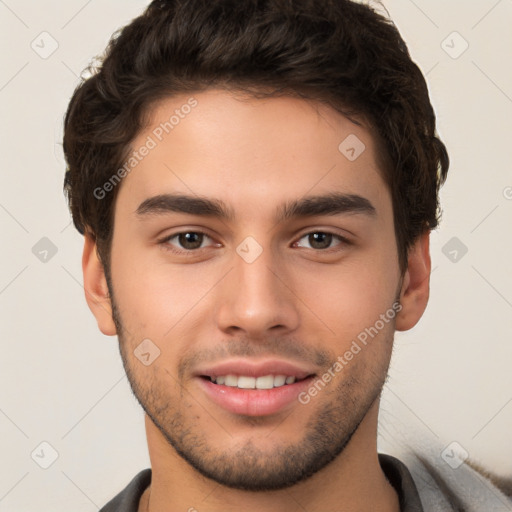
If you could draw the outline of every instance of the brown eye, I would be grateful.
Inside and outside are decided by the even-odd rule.
[[[308,241],[313,248],[318,249],[325,249],[329,247],[333,239],[333,235],[329,233],[324,233],[321,232],[317,233],[313,233],[308,235]]]
[[[204,236],[202,233],[190,232],[182,233],[177,235],[180,246],[185,249],[190,250],[197,249],[201,247]]]
[[[186,231],[184,232],[176,233],[165,238],[158,242],[166,249],[179,254],[182,254],[204,248],[203,243],[206,239],[211,239],[207,234],[199,231]]]
[[[315,232],[308,233],[302,236],[300,240],[307,239],[309,246],[305,248],[310,248],[316,250],[324,250],[333,248],[332,244],[333,240],[338,239],[339,243],[333,247],[348,245],[350,242],[342,236],[332,233],[321,231],[317,231]]]

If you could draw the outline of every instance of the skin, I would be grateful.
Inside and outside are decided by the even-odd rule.
[[[410,249],[406,273],[400,274],[389,191],[380,174],[372,132],[362,124],[357,125],[323,104],[290,97],[256,99],[221,90],[212,89],[193,95],[199,104],[124,178],[116,201],[111,259],[111,280],[108,284],[92,236],[86,236],[82,261],[87,301],[104,335],[118,335],[122,357],[133,391],[146,412],[145,419],[153,482],[141,501],[140,510],[257,511],[333,510],[398,512],[398,497],[379,466],[376,447],[379,395],[387,374],[395,330],[409,330],[420,320],[428,301],[430,266],[428,231]],[[353,340],[392,306],[399,298],[402,310],[306,405],[296,401],[274,414],[258,417],[233,414],[213,403],[199,385],[193,373],[200,361],[212,363],[237,354],[254,361],[273,356],[294,361],[321,375],[350,347]],[[275,221],[274,210],[283,202],[333,191],[361,195],[373,203],[375,216],[352,213]],[[174,192],[221,199],[235,212],[233,220],[170,212],[142,217],[135,212],[147,197]],[[154,129],[190,98],[184,95],[163,100],[152,110],[149,124],[131,145],[140,148]],[[188,252],[177,237],[162,243],[164,236],[206,230],[200,249],[185,256],[165,250],[165,246]],[[365,152],[351,162],[337,148],[350,133],[365,143]],[[160,349],[160,356],[145,367],[132,351],[147,337]],[[235,250],[247,236],[252,236],[263,249],[260,257],[248,264]],[[310,233],[332,233],[347,237],[349,245],[334,237],[323,246],[311,239]]]

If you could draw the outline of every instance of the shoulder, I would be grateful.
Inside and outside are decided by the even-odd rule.
[[[472,463],[465,462],[455,467],[450,466],[438,455],[437,450],[430,451],[424,452],[411,452],[402,455],[400,460],[393,457],[399,464],[394,463],[402,475],[407,471],[413,481],[423,508],[418,510],[426,512],[449,512],[453,511],[474,512],[480,512],[484,510],[491,510],[495,512],[512,512],[512,500],[489,476],[486,472],[477,470]]]
[[[138,473],[129,483],[126,487],[102,508],[101,508],[99,512],[137,512],[140,499],[145,490],[151,484],[151,469],[147,468]]]

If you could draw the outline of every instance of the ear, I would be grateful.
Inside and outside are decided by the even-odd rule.
[[[98,256],[96,243],[94,239],[90,234],[86,233],[82,258],[82,265],[85,295],[89,307],[96,319],[99,329],[103,334],[111,336],[117,333],[114,321],[112,315],[112,307],[109,293],[103,266]]]
[[[429,248],[429,241],[430,231],[427,231],[419,236],[409,250],[408,257],[408,267],[404,275],[400,295],[400,303],[402,307],[396,318],[396,323],[395,328],[399,331],[405,331],[411,329],[419,321],[425,310],[429,299],[429,281],[431,269],[431,262]]]

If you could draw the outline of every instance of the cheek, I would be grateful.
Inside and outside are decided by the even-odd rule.
[[[218,279],[217,274],[222,275],[211,267],[197,266],[193,264],[180,266],[167,264],[155,256],[155,252],[145,250],[120,253],[112,250],[112,276],[116,301],[122,319],[128,330],[134,335],[158,339],[164,338],[178,321],[179,323],[202,297],[206,295]]]
[[[398,285],[398,275],[390,265],[387,269],[384,263],[378,257],[371,261],[365,258],[355,259],[338,266],[317,266],[314,270],[308,271],[304,268],[296,278],[294,289],[298,297],[302,298],[305,304],[315,312],[336,335],[346,339],[346,335],[353,335],[366,327],[374,324],[377,319],[391,307],[395,298],[395,292]]]

